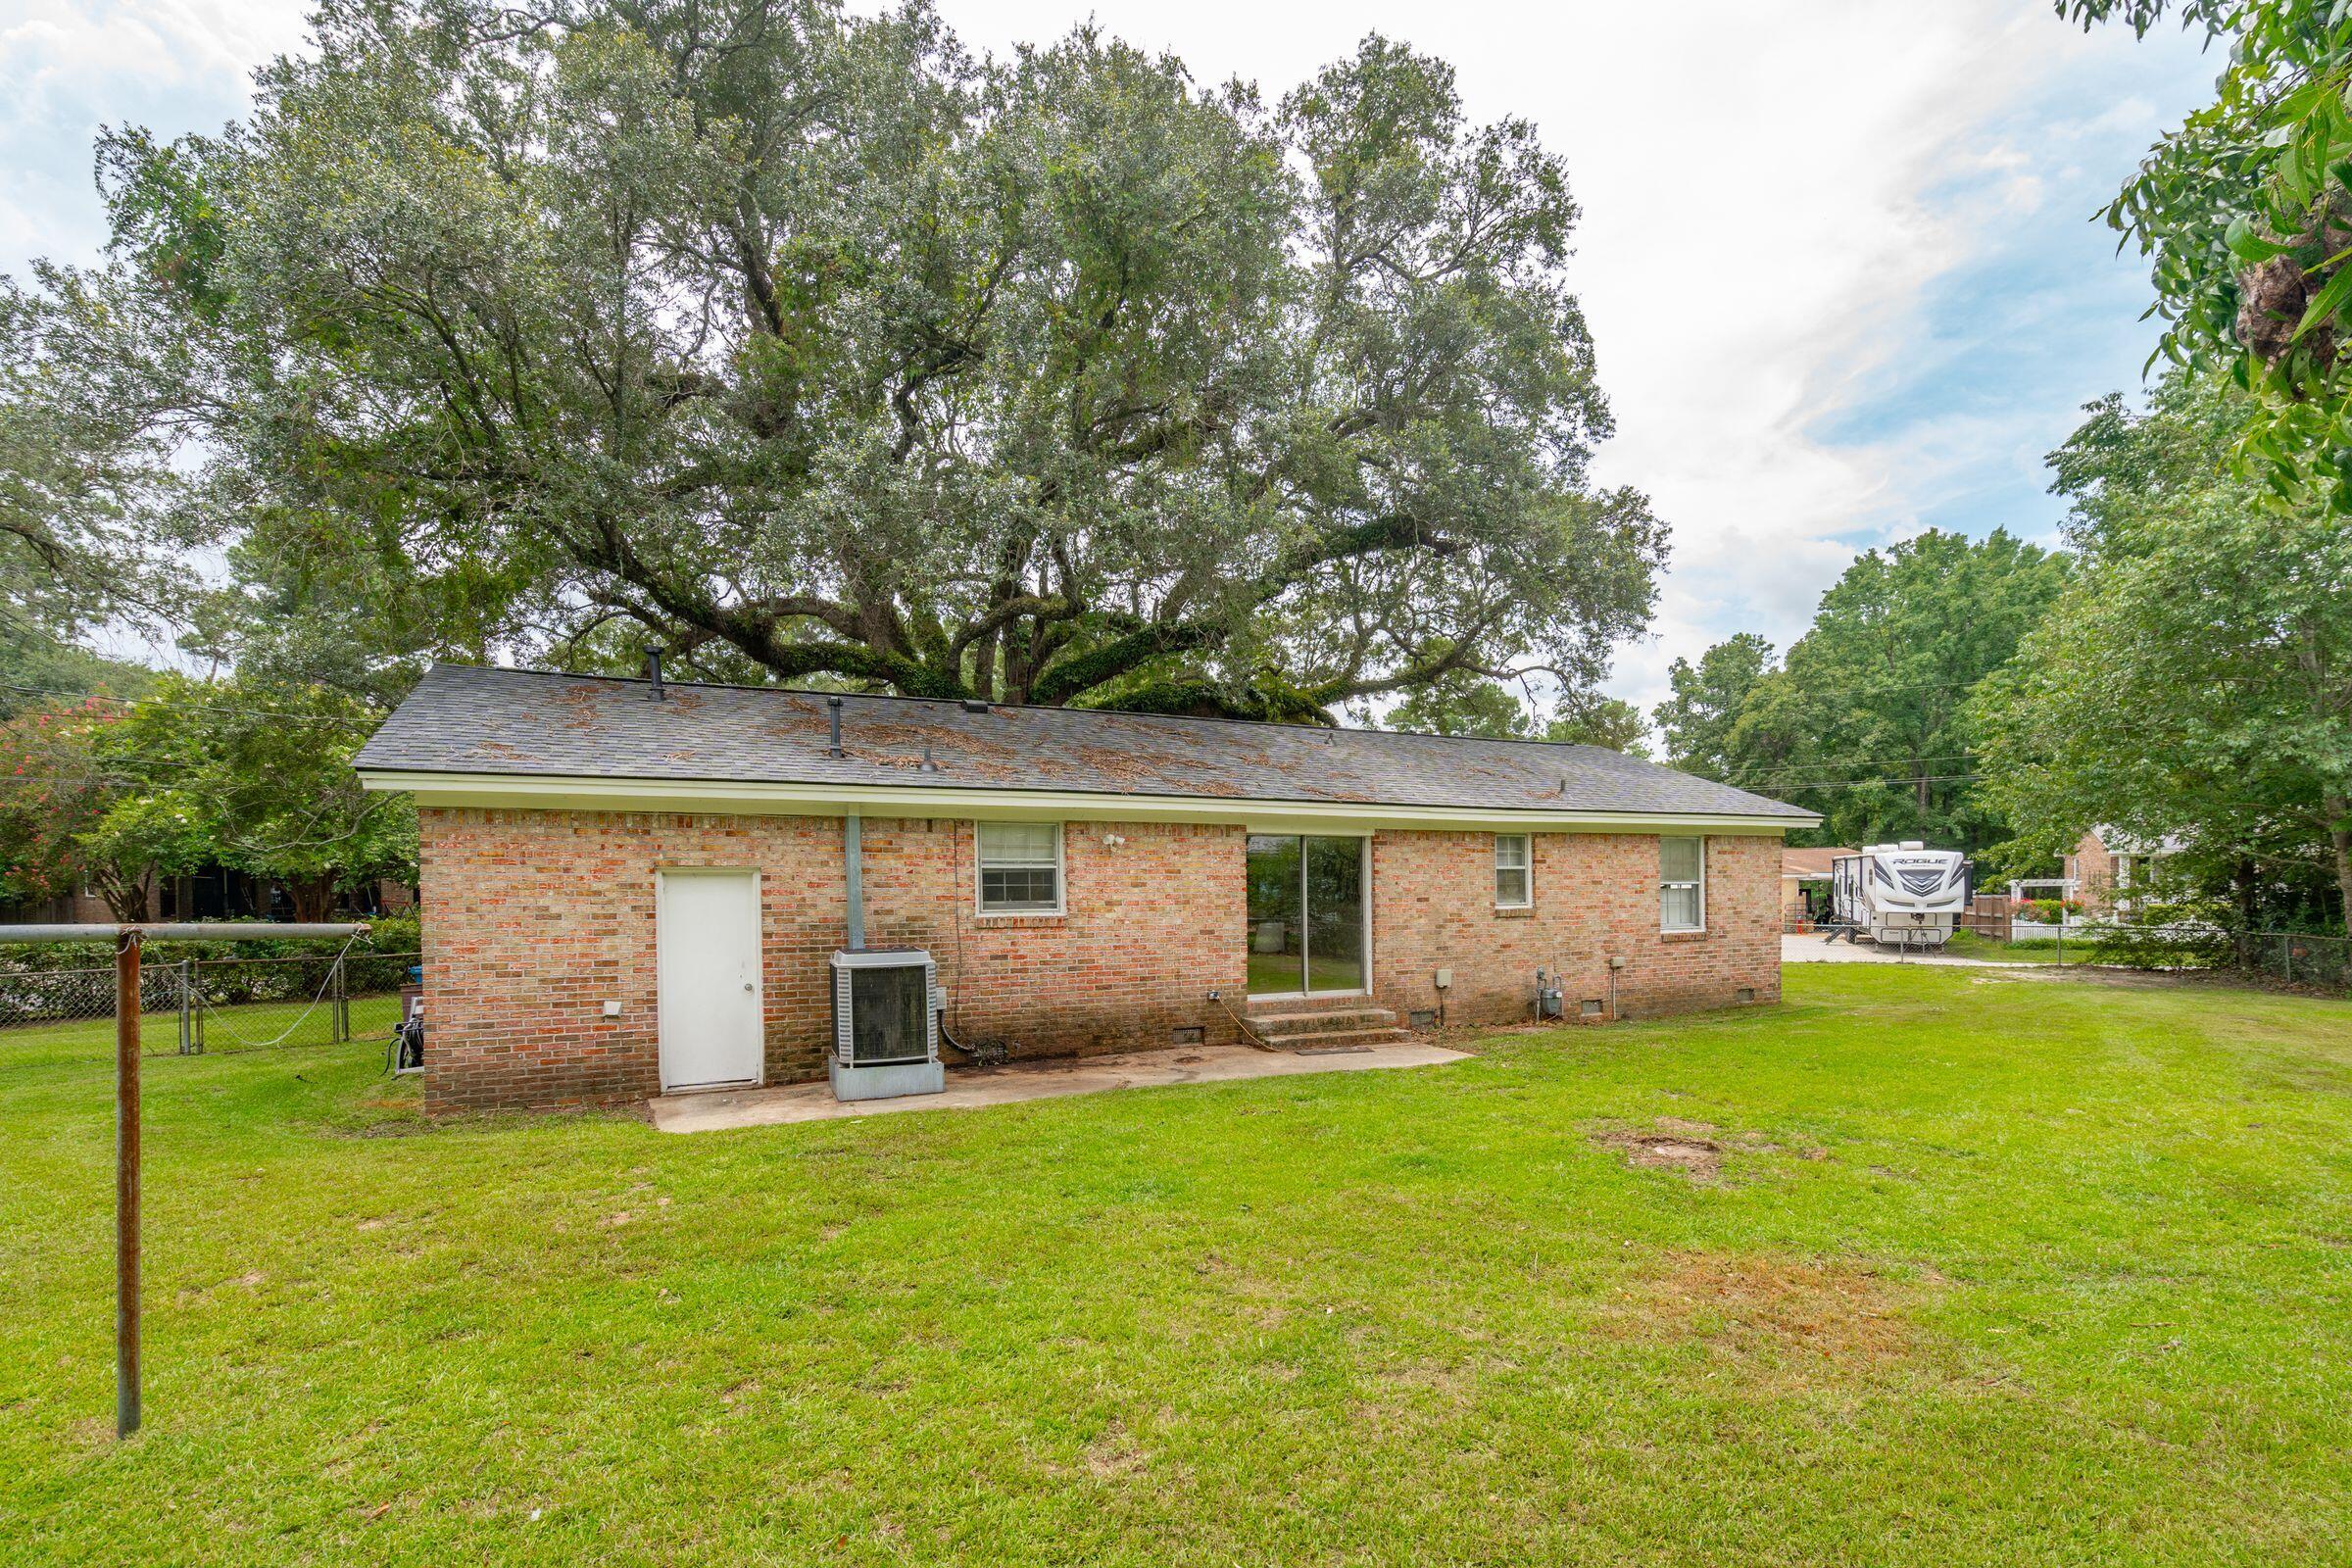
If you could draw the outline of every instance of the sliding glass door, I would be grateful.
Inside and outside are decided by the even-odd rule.
[[[1249,837],[1247,855],[1247,945],[1250,992],[1253,995],[1362,991],[1365,987],[1365,841],[1359,837],[1253,834]]]

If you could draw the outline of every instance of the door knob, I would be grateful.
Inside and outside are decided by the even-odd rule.
[[[747,992],[754,990],[754,983],[750,981],[745,981],[742,988]]]

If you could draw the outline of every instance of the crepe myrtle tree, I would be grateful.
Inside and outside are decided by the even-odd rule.
[[[1057,43],[979,62],[920,4],[865,19],[824,0],[327,0],[308,51],[260,72],[252,116],[220,136],[160,145],[134,129],[108,133],[99,151],[116,239],[98,270],[48,269],[19,307],[46,314],[55,375],[114,386],[178,442],[156,530],[208,518],[243,575],[244,652],[305,623],[288,599],[369,605],[389,655],[512,653],[585,667],[619,666],[655,638],[710,677],[836,682],[924,695],[1304,718],[1452,676],[1544,676],[1583,690],[1649,614],[1666,533],[1640,493],[1594,486],[1587,460],[1610,427],[1584,316],[1561,275],[1577,212],[1561,163],[1523,122],[1467,122],[1448,67],[1377,36],[1274,105],[1082,27]]]
[[[0,721],[0,893],[38,900],[87,885],[120,920],[150,919],[159,879],[224,865],[282,889],[298,920],[325,919],[340,893],[382,878],[414,882],[417,856],[417,819],[410,797],[364,791],[349,762],[378,718],[347,695],[324,686],[291,687],[166,674],[151,677],[135,699],[95,696],[57,702]]]

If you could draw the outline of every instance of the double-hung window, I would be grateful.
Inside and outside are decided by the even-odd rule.
[[[981,822],[976,832],[980,912],[984,914],[1057,913],[1063,908],[1061,829],[1059,823]]]
[[[1661,929],[1667,932],[1691,932],[1704,930],[1704,838],[1696,836],[1661,836],[1660,841],[1660,872]]]
[[[1524,908],[1532,906],[1532,860],[1530,836],[1522,834],[1499,834],[1494,837],[1494,858],[1495,906],[1504,908]]]

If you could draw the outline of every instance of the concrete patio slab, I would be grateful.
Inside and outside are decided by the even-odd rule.
[[[838,1102],[825,1082],[758,1089],[713,1091],[659,1097],[647,1102],[654,1125],[662,1132],[687,1133],[932,1109],[960,1109],[1130,1088],[1437,1065],[1463,1059],[1470,1054],[1408,1041],[1355,1053],[1300,1055],[1241,1046],[1195,1047],[952,1070],[944,1093],[881,1101]]]

